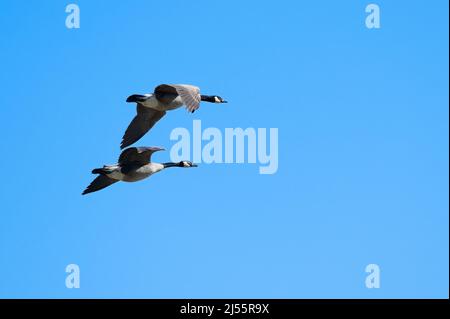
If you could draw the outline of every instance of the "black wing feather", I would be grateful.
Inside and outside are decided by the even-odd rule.
[[[82,195],[98,191],[111,185],[117,182],[117,180],[112,179],[104,175],[98,175],[83,192]]]
[[[144,136],[155,124],[158,121],[167,113],[164,111],[158,111],[153,109],[147,108],[139,104],[137,106],[137,115],[133,119],[129,125],[122,139],[121,146],[121,150],[128,146],[134,143]]]

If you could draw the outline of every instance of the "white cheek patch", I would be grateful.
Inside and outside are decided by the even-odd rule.
[[[221,103],[220,99],[219,98],[215,96],[214,99],[215,99],[215,103]]]

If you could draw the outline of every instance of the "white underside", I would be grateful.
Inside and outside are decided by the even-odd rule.
[[[164,169],[164,165],[157,163],[150,163],[143,166],[126,174],[123,174],[119,165],[112,165],[106,167],[113,169],[112,172],[107,174],[107,176],[115,180],[123,181],[128,182],[135,182],[146,178]]]

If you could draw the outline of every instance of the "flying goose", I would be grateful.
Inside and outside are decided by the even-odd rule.
[[[119,181],[130,182],[135,182],[146,178],[168,167],[196,167],[198,166],[188,161],[181,161],[177,163],[171,162],[159,164],[151,162],[151,157],[154,152],[164,150],[163,148],[155,147],[129,147],[121,153],[117,164],[111,165],[104,165],[103,168],[97,168],[91,171],[94,174],[99,174],[83,192],[82,195],[97,191],[107,187]]]
[[[137,114],[129,125],[123,137],[121,144],[122,149],[136,142],[152,128],[156,122],[160,120],[166,113],[166,111],[175,109],[185,105],[188,111],[193,112],[198,109],[201,101],[213,103],[228,103],[219,96],[201,95],[199,87],[185,84],[177,84],[173,85],[165,84],[161,84],[154,89],[154,93],[141,95],[137,94],[132,95],[127,98],[126,102],[137,102]]]

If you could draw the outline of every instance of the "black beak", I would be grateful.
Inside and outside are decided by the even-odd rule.
[[[222,100],[221,103],[228,103],[228,101]]]

